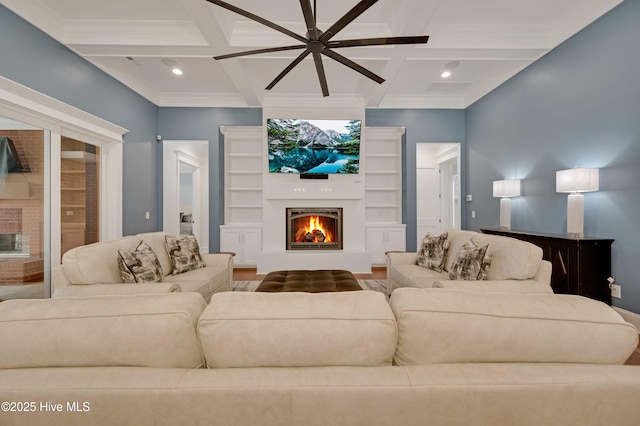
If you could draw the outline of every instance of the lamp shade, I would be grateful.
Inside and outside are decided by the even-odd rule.
[[[573,168],[575,169],[562,170],[556,172],[556,192],[567,193],[599,191],[599,169],[591,168]]]
[[[511,197],[520,196],[521,192],[520,190],[521,186],[521,181],[516,179],[506,180],[493,181],[493,197],[503,198],[507,198]]]

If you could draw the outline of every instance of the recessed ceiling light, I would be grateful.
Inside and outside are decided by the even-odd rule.
[[[183,73],[181,69],[179,68],[175,68],[171,71],[176,75],[182,75]]]
[[[460,65],[460,61],[450,61],[444,65],[444,70],[442,74],[441,75],[442,78],[447,78],[451,76],[451,70],[452,70],[456,68]]]
[[[457,68],[460,64],[460,62],[458,61],[451,61],[447,63],[446,63],[444,67],[445,70],[451,70]]]

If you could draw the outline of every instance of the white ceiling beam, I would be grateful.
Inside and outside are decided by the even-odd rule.
[[[213,14],[209,3],[199,0],[181,0],[181,2],[198,27],[210,46],[215,46],[212,56],[221,54],[225,48],[220,48],[227,45],[227,40],[219,23],[219,14]],[[240,61],[234,60],[221,60],[220,65],[239,92],[239,96],[244,99],[246,106],[260,106],[263,95],[263,89],[257,88],[257,81],[248,70],[243,67]],[[212,61],[216,60],[211,57]]]
[[[204,46],[208,45],[197,26],[192,22],[185,21],[137,20],[111,20],[89,19],[75,20],[65,20],[64,39],[64,44],[71,44],[144,45],[175,46]]]

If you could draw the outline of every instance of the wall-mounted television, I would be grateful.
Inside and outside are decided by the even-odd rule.
[[[268,118],[267,123],[268,157],[269,173],[329,174],[359,174],[360,145],[361,133],[361,120],[296,119]]]

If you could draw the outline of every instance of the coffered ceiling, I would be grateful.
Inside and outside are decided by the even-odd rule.
[[[301,51],[286,51],[215,61],[212,56],[247,50],[296,44],[296,40],[203,0],[1,0],[2,4],[99,68],[159,106],[261,106],[271,99],[302,98],[313,100],[323,98],[311,55],[288,74],[270,92],[264,89]],[[380,0],[336,35],[334,40],[360,38],[430,35],[427,45],[410,45],[342,48],[339,53],[384,78],[386,83],[378,84],[327,57],[323,60],[331,97],[354,99],[370,108],[465,108],[483,96],[618,4],[623,0]],[[225,0],[230,4],[251,12],[303,36],[307,33],[299,0]],[[328,28],[354,6],[359,0],[315,0],[316,16],[319,29]],[[180,77],[171,73],[174,63],[184,72]],[[451,77],[440,76],[446,68],[451,68]]]

